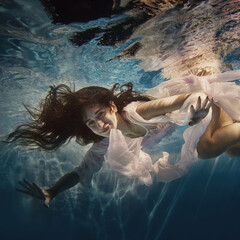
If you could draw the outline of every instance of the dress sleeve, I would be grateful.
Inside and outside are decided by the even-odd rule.
[[[81,162],[79,166],[74,169],[73,171],[78,174],[79,178],[79,182],[83,185],[89,185],[91,182],[93,175],[100,170],[103,164],[105,154],[106,154],[108,146],[109,140],[108,138],[104,138],[101,142],[97,143],[94,143],[91,148],[87,151]]]

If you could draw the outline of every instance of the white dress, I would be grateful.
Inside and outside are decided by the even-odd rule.
[[[140,102],[133,102],[124,108],[127,114],[128,119],[134,123],[143,127],[148,131],[144,137],[134,138],[130,138],[122,135],[121,131],[114,129],[110,131],[109,143],[104,142],[104,144],[100,143],[94,144],[87,155],[92,155],[92,158],[86,156],[85,161],[89,164],[96,160],[95,155],[105,155],[110,165],[114,170],[131,178],[138,178],[143,184],[148,185],[152,184],[152,179],[151,172],[155,173],[157,181],[168,182],[178,178],[186,174],[194,163],[198,158],[196,148],[199,138],[203,134],[211,119],[212,115],[211,109],[206,117],[199,123],[186,129],[183,134],[183,137],[185,142],[181,150],[181,158],[177,163],[173,165],[168,162],[169,153],[163,151],[163,156],[153,165],[150,156],[142,150],[144,146],[154,141],[155,137],[160,138],[171,132],[175,125],[184,125],[188,123],[190,118],[190,106],[196,104],[198,96],[205,100],[206,95],[203,93],[194,93],[186,100],[181,108],[177,111],[148,120],[144,120],[141,116],[136,113],[136,109]],[[184,78],[174,79],[164,82],[149,91],[145,94],[158,98],[187,93],[198,90],[203,90],[218,106],[223,108],[234,120],[240,121],[240,87],[233,82],[227,82],[230,81],[240,79],[240,70],[205,77],[189,76]],[[90,154],[91,151],[95,154]]]

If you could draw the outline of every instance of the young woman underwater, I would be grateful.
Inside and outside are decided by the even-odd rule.
[[[51,200],[59,193],[79,183],[86,184],[91,182],[93,174],[100,170],[105,157],[113,169],[131,178],[137,178],[144,184],[149,186],[152,182],[152,175],[155,175],[157,181],[168,182],[185,175],[197,158],[210,158],[215,157],[225,152],[233,156],[240,156],[240,87],[229,81],[240,79],[240,70],[216,75],[203,77],[191,76],[167,81],[150,90],[143,95],[133,90],[131,82],[120,86],[116,83],[111,90],[95,86],[83,88],[75,92],[67,86],[62,84],[56,87],[52,87],[38,111],[27,109],[32,117],[30,122],[18,126],[6,139],[10,143],[16,141],[21,144],[35,146],[48,150],[54,150],[74,137],[80,145],[93,144],[77,168],[65,175],[52,187],[48,189],[41,189],[35,184],[24,180],[20,183],[23,187],[19,191],[44,200],[45,205],[48,206]],[[153,143],[169,133],[178,125],[184,125],[189,124],[183,135],[185,142],[181,151],[181,158],[176,164],[172,165],[168,162],[169,153],[163,152],[163,157],[153,164],[149,155],[143,151],[146,146]]]

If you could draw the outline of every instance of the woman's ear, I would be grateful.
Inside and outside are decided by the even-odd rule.
[[[110,107],[112,112],[117,112],[118,111],[117,107],[113,101],[110,101]]]

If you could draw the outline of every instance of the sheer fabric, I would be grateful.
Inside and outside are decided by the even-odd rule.
[[[177,163],[173,165],[168,162],[169,153],[165,152],[162,153],[163,157],[158,160],[155,164],[151,166],[150,156],[142,151],[144,144],[144,139],[148,138],[148,145],[154,140],[154,136],[158,135],[163,137],[166,133],[172,129],[174,123],[178,125],[184,125],[188,123],[190,118],[190,109],[191,105],[195,105],[199,95],[203,100],[207,95],[214,100],[215,104],[222,108],[235,120],[240,120],[240,87],[233,82],[224,82],[240,79],[240,70],[224,74],[205,77],[190,76],[183,78],[169,80],[148,91],[146,94],[157,98],[171,96],[179,94],[187,93],[199,90],[202,90],[206,93],[194,93],[187,99],[179,110],[165,115],[153,118],[150,120],[144,120],[136,111],[139,102],[134,102],[130,104],[124,109],[127,113],[127,116],[129,120],[146,128],[148,132],[144,138],[130,139],[124,137],[120,131],[115,129],[111,130],[110,139],[107,155],[108,160],[113,169],[129,177],[137,177],[144,185],[149,185],[153,182],[149,172],[154,171],[157,181],[168,182],[178,178],[186,174],[194,163],[198,160],[198,155],[196,149],[199,139],[205,130],[211,120],[212,114],[211,108],[206,118],[199,123],[186,129],[183,134],[184,142],[181,151],[181,158]],[[155,126],[155,132],[152,130]]]
[[[218,75],[200,77],[194,76],[190,76],[182,78],[174,79],[164,82],[146,92],[147,95],[157,98],[167,97],[179,94],[187,93],[203,89],[203,93],[195,93],[188,97],[181,108],[177,111],[153,118],[149,120],[145,120],[141,116],[137,114],[136,109],[141,102],[133,102],[125,107],[128,119],[134,123],[144,127],[148,131],[144,137],[136,138],[130,138],[122,135],[121,131],[113,128],[110,133],[109,142],[106,139],[99,143],[93,145],[84,158],[83,161],[85,165],[96,170],[100,168],[100,164],[106,155],[110,165],[114,170],[131,178],[138,178],[140,182],[146,185],[152,184],[152,179],[151,172],[155,173],[157,181],[168,182],[178,178],[186,174],[194,163],[198,160],[198,155],[196,149],[197,144],[200,137],[203,133],[211,120],[212,114],[211,108],[206,118],[199,123],[186,129],[183,134],[184,142],[181,151],[181,158],[177,163],[173,165],[168,162],[169,153],[165,152],[162,153],[163,157],[153,164],[150,156],[143,151],[144,147],[172,132],[177,125],[184,125],[188,123],[190,118],[190,109],[191,105],[196,105],[198,96],[204,99],[208,96],[214,100],[215,104],[222,108],[235,120],[240,121],[240,87],[233,82],[228,82],[235,80],[240,79],[240,70],[228,72]],[[80,166],[74,170],[81,176],[85,170]],[[95,171],[90,170],[89,176]]]
[[[192,165],[197,159],[197,153],[196,148],[198,140],[205,130],[211,119],[211,109],[206,117],[200,123],[185,130],[184,135],[183,135],[185,143],[182,148],[180,161],[176,165],[171,165],[168,161],[169,153],[165,152],[163,154],[163,158],[160,158],[153,166],[150,156],[143,151],[142,148],[144,143],[143,139],[152,135],[154,131],[151,127],[155,126],[155,130],[159,130],[157,134],[152,136],[151,140],[154,142],[156,135],[165,136],[170,129],[174,122],[179,125],[184,125],[188,123],[190,118],[190,107],[196,103],[199,95],[204,99],[205,99],[207,95],[203,93],[194,93],[186,100],[181,109],[170,114],[163,116],[156,117],[148,121],[143,119],[136,111],[137,104],[141,104],[135,102],[130,104],[124,109],[127,113],[129,120],[146,128],[147,129],[147,133],[144,138],[137,138],[133,139],[123,136],[120,130],[112,129],[110,133],[109,144],[107,155],[107,158],[112,168],[117,171],[131,178],[138,178],[143,184],[148,185],[152,184],[152,178],[149,171],[153,171],[156,175],[157,181],[168,182],[185,175]]]
[[[109,143],[109,138],[104,138],[101,142],[95,143],[91,146],[91,147],[87,152],[81,162],[79,166],[74,169],[73,171],[78,174],[80,183],[85,186],[88,186],[91,182],[93,175],[100,170],[102,166],[105,159],[105,155],[107,151]]]

